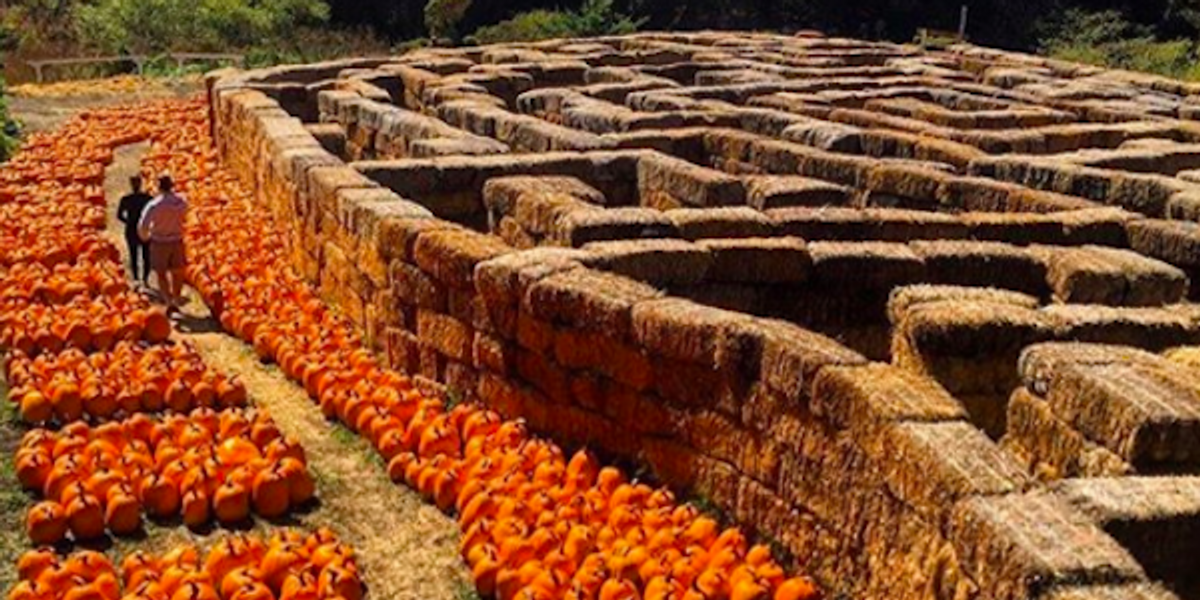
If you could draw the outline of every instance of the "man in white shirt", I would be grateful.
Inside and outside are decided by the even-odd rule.
[[[138,224],[138,233],[140,238],[149,243],[151,265],[156,274],[159,288],[170,308],[178,307],[183,303],[182,294],[184,270],[186,263],[183,240],[183,225],[188,206],[185,200],[173,192],[173,180],[164,174],[159,180],[160,195],[147,205]]]

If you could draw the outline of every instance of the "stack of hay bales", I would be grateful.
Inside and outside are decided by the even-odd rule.
[[[1034,470],[1046,478],[1114,476],[1131,473],[1151,474],[1195,471],[1200,465],[1200,444],[1193,432],[1200,422],[1200,378],[1192,371],[1154,354],[1128,347],[1075,343],[1051,343],[1031,346],[1022,353],[1019,366],[1023,385],[1014,392],[1010,405],[1005,444],[1028,461]]]

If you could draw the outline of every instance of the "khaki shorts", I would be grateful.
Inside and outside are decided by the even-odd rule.
[[[186,262],[184,250],[184,245],[182,241],[166,242],[150,241],[150,260],[152,268],[157,271],[175,270],[184,268]]]

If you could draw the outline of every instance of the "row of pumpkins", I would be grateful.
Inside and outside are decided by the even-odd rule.
[[[80,420],[99,422],[143,411],[186,411],[197,407],[244,405],[245,391],[241,384],[206,370],[192,351],[177,347],[160,347],[171,335],[171,324],[164,310],[130,289],[116,247],[104,237],[105,210],[104,173],[115,146],[144,139],[163,126],[155,110],[108,109],[81,114],[56,132],[34,134],[0,172],[0,349],[5,351],[5,372],[11,389],[9,395],[26,424],[57,427]]]
[[[18,561],[18,583],[8,593],[7,600],[117,600],[121,598],[146,600],[362,600],[364,588],[353,550],[328,529],[320,529],[310,534],[288,529],[278,531],[267,539],[251,534],[224,536],[205,552],[191,545],[180,545],[161,555],[135,552],[125,556],[117,566],[103,553],[87,550],[61,556],[49,549],[32,550],[23,554]]]
[[[417,390],[408,377],[381,366],[344,319],[327,308],[289,267],[288,249],[280,232],[229,172],[221,170],[209,139],[205,107],[196,104],[193,115],[156,141],[142,171],[196,175],[178,177],[196,215],[186,227],[191,280],[210,305],[219,306],[222,325],[252,345],[263,360],[275,360],[290,377],[301,382],[326,413],[370,440],[387,461],[391,476],[420,490],[445,510],[455,510],[465,534],[462,550],[481,592],[504,600],[729,598],[735,600],[795,600],[819,597],[819,591],[806,577],[787,578],[765,545],[752,546],[736,528],[725,529],[690,506],[678,504],[669,492],[626,480],[618,469],[600,467],[592,455],[583,452],[568,459],[557,445],[531,436],[520,421],[510,421],[482,407],[464,404],[451,408]]]
[[[156,418],[141,413],[122,421],[112,421],[93,427],[77,421],[58,430],[33,429],[23,437],[14,462],[20,485],[44,498],[27,513],[27,532],[34,545],[54,545],[70,535],[77,542],[104,536],[105,532],[127,536],[141,528],[143,512],[156,520],[180,517],[188,527],[199,528],[215,519],[225,525],[245,522],[252,512],[272,519],[308,502],[315,490],[302,447],[282,434],[266,413],[250,409],[211,410],[203,407],[187,414],[174,414]]]
[[[151,345],[137,342],[120,342],[110,351],[87,354],[77,349],[69,349],[57,354],[43,354],[32,358],[17,350],[10,352],[5,365],[11,400],[16,403],[25,422],[39,426],[51,422],[68,423],[84,418],[103,420],[142,412],[155,413],[166,410],[181,413],[197,408],[225,408],[245,406],[248,393],[239,379],[228,377],[207,367],[193,348],[185,343]]]
[[[284,436],[264,412],[234,408],[248,403],[243,384],[208,368],[190,345],[169,342],[172,326],[165,312],[130,289],[116,249],[104,236],[103,174],[114,146],[144,139],[169,126],[175,103],[85,112],[54,134],[36,134],[0,172],[0,344],[10,396],[25,423],[36,427],[24,435],[14,461],[20,484],[40,498],[27,512],[26,530],[33,545],[44,546],[135,533],[145,519],[179,519],[195,528],[216,521],[228,524],[244,522],[254,513],[271,519],[309,501],[315,491],[302,448]],[[47,599],[68,592],[70,586],[45,589]]]

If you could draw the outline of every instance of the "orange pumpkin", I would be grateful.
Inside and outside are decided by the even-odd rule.
[[[42,501],[32,507],[29,511],[27,517],[27,533],[33,544],[38,545],[52,545],[61,541],[67,534],[69,528],[66,508],[53,501]]]
[[[255,512],[264,517],[269,518],[279,517],[288,511],[291,493],[286,475],[278,468],[272,468],[261,472],[255,477],[252,489],[252,501]]]
[[[232,524],[242,522],[249,518],[250,508],[250,495],[245,486],[232,480],[226,480],[216,491],[213,498],[213,506],[216,517],[222,524]]]

